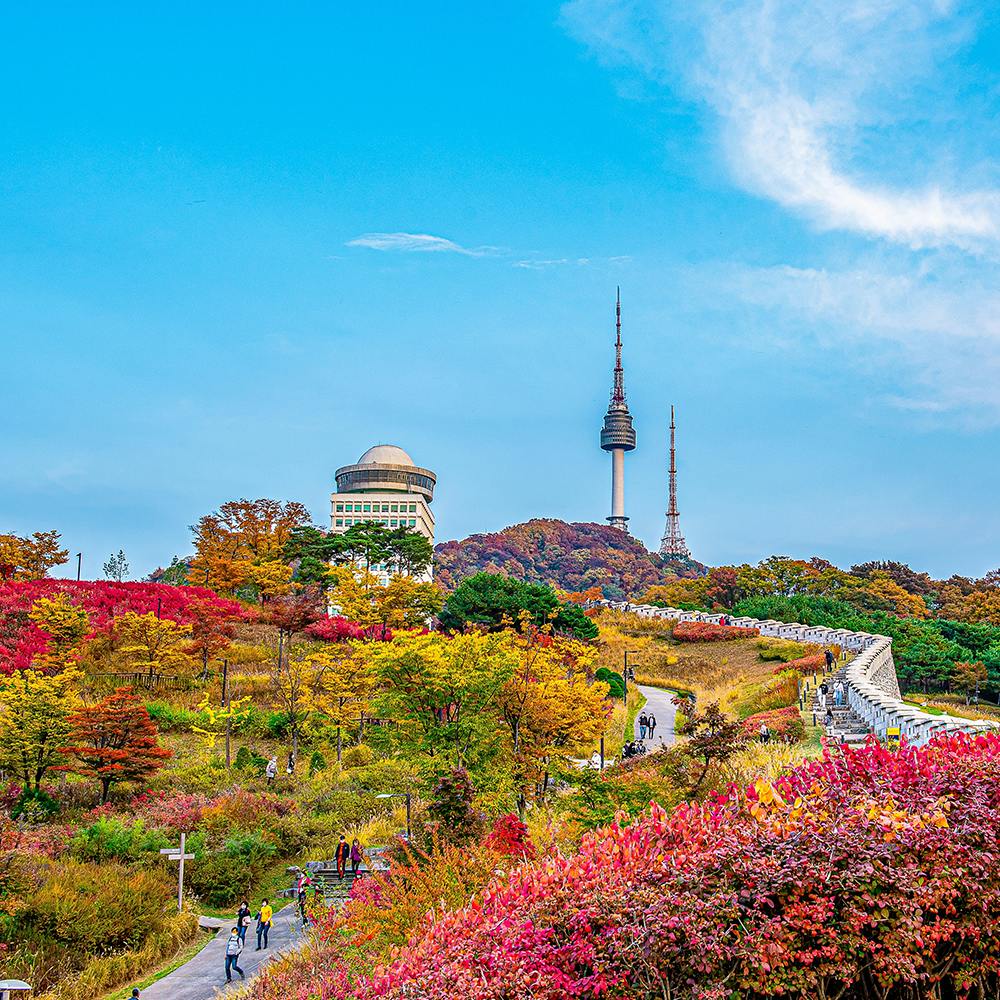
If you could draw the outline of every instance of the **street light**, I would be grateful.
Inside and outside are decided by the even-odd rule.
[[[82,564],[82,552],[77,552],[77,560],[78,564],[77,569],[77,582],[80,582],[81,578]]]
[[[33,988],[28,984],[20,980],[2,980],[0,983],[0,1000],[12,1000],[11,994],[30,991]]]
[[[406,838],[408,842],[411,838],[411,792],[381,793],[376,794],[374,798],[381,799],[390,799],[400,797],[405,798],[406,804]]]

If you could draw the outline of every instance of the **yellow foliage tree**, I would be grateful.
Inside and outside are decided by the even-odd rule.
[[[274,596],[288,592],[292,573],[285,560],[284,548],[295,529],[309,524],[311,520],[308,510],[301,503],[261,499],[253,501],[243,499],[223,504],[217,512],[202,517],[194,528],[196,552],[189,569],[189,581],[229,594],[252,587],[259,596]]]
[[[337,729],[337,762],[341,764],[343,748],[343,731],[345,727],[356,728],[360,737],[363,731],[363,720],[370,707],[370,700],[375,684],[375,677],[366,654],[368,646],[359,642],[350,645],[336,646],[309,654],[305,659],[317,670],[322,669],[322,683],[315,695],[315,710],[323,714]]]
[[[580,642],[530,631],[525,635],[510,634],[509,641],[518,658],[517,668],[500,690],[497,702],[500,717],[509,729],[514,763],[514,776],[519,812],[523,812],[526,798],[544,793],[554,756],[566,756],[575,749],[592,745],[604,730],[609,712],[607,683],[588,681],[588,673],[596,658],[593,649]]]
[[[47,652],[44,658],[44,665],[49,668],[56,668],[65,665],[68,659],[90,630],[89,616],[84,608],[74,605],[68,596],[60,593],[53,598],[40,598],[34,602],[29,613],[30,620],[37,624],[49,637]]]
[[[329,575],[331,583],[328,593],[329,602],[345,617],[365,627],[382,626],[394,629],[425,627],[428,620],[439,613],[443,604],[443,596],[439,588],[431,582],[423,582],[402,574],[394,575],[386,586],[382,586],[377,577],[362,568],[352,565],[340,565],[331,568]]]
[[[134,612],[127,612],[113,621],[113,630],[120,643],[119,651],[126,659],[131,669],[152,674],[190,667],[193,661],[185,650],[190,640],[192,630],[191,626],[164,619],[158,619],[154,613],[139,614]]]
[[[12,534],[0,534],[0,580],[24,580],[39,579],[45,577],[50,569],[66,561],[69,550],[60,547],[60,533],[54,531],[36,532],[30,537],[22,537]]]
[[[26,789],[37,790],[49,770],[63,762],[64,758],[61,751],[71,731],[69,716],[76,704],[74,686],[77,674],[70,669],[51,676],[35,670],[24,670],[0,679],[0,766],[20,779]]]

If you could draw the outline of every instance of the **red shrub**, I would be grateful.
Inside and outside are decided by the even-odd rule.
[[[529,859],[533,859],[536,855],[536,851],[528,833],[527,827],[515,814],[508,814],[497,819],[484,842],[487,846],[502,855]]]
[[[5,674],[30,666],[33,659],[46,651],[48,635],[27,618],[31,607],[40,598],[52,599],[58,594],[66,594],[74,604],[86,609],[93,634],[107,629],[114,618],[128,612],[143,614],[158,611],[161,618],[189,624],[195,620],[190,606],[199,602],[211,604],[233,618],[247,618],[253,614],[237,602],[221,598],[207,588],[143,583],[121,583],[110,581],[73,581],[47,579],[0,583],[0,673]]]
[[[391,641],[394,632],[389,626],[375,625],[364,627],[341,616],[330,616],[321,619],[303,630],[312,638],[330,642],[343,642],[351,640]]]
[[[773,673],[779,673],[790,670],[796,671],[803,675],[815,673],[823,673],[825,669],[825,654],[821,653],[807,656],[779,664],[774,669]]]
[[[758,629],[719,625],[714,623],[696,622],[680,622],[675,627],[672,634],[673,638],[680,641],[697,642],[710,642],[732,640],[753,637],[759,635]]]
[[[797,707],[792,706],[758,713],[750,716],[743,720],[744,729],[752,737],[758,736],[761,723],[766,723],[773,737],[784,739],[796,742],[804,738],[805,732],[801,714]]]
[[[330,938],[300,965],[299,979],[269,991],[267,975],[252,988],[252,996],[271,1000],[407,998],[411,1000],[543,1000],[672,997],[676,1000],[826,996],[872,997],[997,995],[1000,967],[1000,735],[942,738],[921,749],[892,751],[875,743],[808,762],[772,784],[763,782],[706,804],[680,806],[669,815],[657,806],[631,826],[613,825],[585,837],[577,855],[557,854],[497,878],[461,908],[436,910],[372,972],[359,974],[343,941],[364,947],[361,928]],[[343,960],[331,960],[331,950],[339,947]]]

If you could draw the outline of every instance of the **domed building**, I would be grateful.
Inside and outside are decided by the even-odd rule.
[[[389,528],[406,527],[421,533],[433,544],[435,521],[430,508],[437,478],[431,470],[417,466],[405,450],[395,445],[379,444],[370,448],[353,464],[339,468],[335,474],[336,490],[331,497],[331,531],[341,533],[356,524],[375,521]]]

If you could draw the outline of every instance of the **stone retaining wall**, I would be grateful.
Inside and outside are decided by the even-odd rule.
[[[880,739],[884,740],[888,729],[895,728],[912,744],[922,745],[938,734],[960,732],[974,733],[997,728],[995,722],[966,720],[946,716],[932,715],[902,701],[892,654],[892,639],[886,636],[848,630],[692,611],[623,602],[601,601],[601,605],[646,617],[714,623],[724,622],[735,627],[758,629],[761,635],[829,646],[835,644],[856,654],[847,666],[848,706],[865,721]]]

